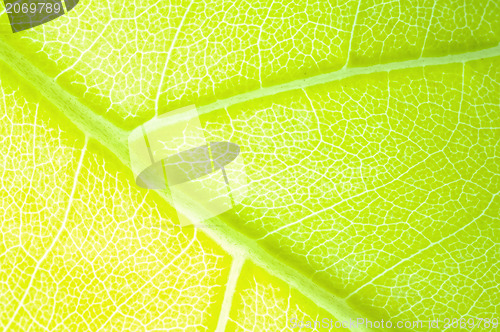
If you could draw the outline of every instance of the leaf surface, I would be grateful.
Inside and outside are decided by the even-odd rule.
[[[5,14],[0,17],[0,78],[3,95],[2,144],[2,253],[3,325],[18,329],[70,326],[74,307],[79,314],[75,329],[148,329],[184,326],[193,329],[257,329],[273,315],[277,328],[282,328],[288,313],[275,304],[292,297],[305,318],[328,314],[339,319],[363,317],[403,320],[490,318],[499,317],[498,254],[500,103],[500,22],[498,1],[306,2],[190,2],[107,2],[85,1],[67,15],[35,29],[11,36]],[[247,198],[235,209],[207,223],[218,228],[175,232],[168,215],[173,211],[162,195],[137,189],[128,166],[126,139],[130,130],[154,116],[196,102],[204,126],[211,139],[233,141],[241,145],[249,181]],[[243,253],[246,262],[240,272],[233,258]],[[50,311],[36,311],[41,303],[49,303]],[[251,303],[271,311],[251,310]]]

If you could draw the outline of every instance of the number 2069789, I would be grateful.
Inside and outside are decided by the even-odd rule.
[[[63,9],[61,3],[31,2],[33,3],[7,3],[5,9],[6,9],[6,13],[11,14],[18,14],[22,13],[27,14],[39,14],[43,13],[47,14],[56,13],[60,13]]]

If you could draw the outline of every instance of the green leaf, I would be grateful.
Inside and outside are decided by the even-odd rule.
[[[291,328],[289,318],[346,320],[360,318],[395,321],[499,318],[498,253],[500,202],[500,71],[500,6],[497,1],[339,2],[168,2],[138,1],[130,3],[84,1],[64,16],[34,29],[11,35],[6,14],[0,16],[0,117],[1,221],[0,324],[8,329],[143,330],[174,328],[192,330],[279,330]],[[171,220],[173,210],[163,194],[137,188],[129,167],[127,137],[132,129],[155,116],[195,102],[210,139],[235,142],[241,147],[249,180],[248,195],[235,209],[206,222],[206,228],[176,228]],[[482,323],[474,330],[495,330]]]

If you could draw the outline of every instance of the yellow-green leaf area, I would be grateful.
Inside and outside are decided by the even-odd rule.
[[[347,65],[362,66],[433,56],[439,56],[483,49],[497,45],[500,40],[498,3],[494,1],[469,1],[461,4],[454,1],[380,2],[345,1],[341,2],[309,1],[276,2],[272,1],[181,1],[157,2],[149,0],[133,2],[126,6],[121,2],[81,1],[77,7],[66,15],[40,27],[12,36],[6,15],[1,16],[2,38],[20,50],[58,82],[95,111],[122,127],[132,128],[157,114],[194,103],[201,105],[260,88],[338,70]]]
[[[123,168],[113,155],[93,140],[85,139],[82,133],[63,118],[57,109],[30,87],[28,83],[1,64],[0,94],[2,113],[0,129],[2,139],[0,163],[2,171],[1,190],[1,236],[0,309],[2,313],[0,323],[3,328],[22,331],[44,329],[82,331],[113,330],[132,331],[162,329],[178,326],[192,326],[195,330],[213,331],[216,325],[231,261],[230,256],[212,240],[198,230],[176,228],[166,213],[172,209],[154,193],[140,190],[134,185],[130,170]]]
[[[6,15],[0,16],[0,109],[1,232],[0,325],[13,330],[160,330],[172,328],[202,330],[282,329],[291,313],[310,318],[342,312],[342,317],[402,320],[499,317],[498,253],[500,105],[499,46],[500,11],[498,1],[416,1],[196,2],[179,0],[172,2],[135,1],[130,3],[83,1],[67,15],[29,31],[11,35]],[[248,182],[245,199],[232,210],[207,221],[199,229],[174,227],[174,212],[163,193],[138,189],[130,170],[126,141],[130,130],[152,117],[192,103],[197,104],[208,141],[228,141],[240,145]]]
[[[205,114],[204,121],[212,140],[231,140],[241,146],[249,179],[249,193],[237,210],[222,217],[235,227],[252,236],[273,254],[291,264],[335,294],[348,299],[352,306],[361,308],[368,315],[379,306],[378,316],[426,320],[431,309],[435,317],[467,316],[469,311],[480,310],[491,319],[498,313],[498,289],[491,272],[498,271],[496,224],[498,220],[498,194],[500,187],[498,146],[500,140],[499,103],[499,57],[491,59],[376,73],[348,78],[322,85],[261,98]],[[435,297],[445,275],[449,292],[476,286],[469,301],[462,298]],[[473,268],[458,268],[470,260],[456,258],[456,268],[449,267],[453,247],[460,258],[470,255],[467,250],[475,251]],[[414,296],[411,300],[398,295],[401,289]],[[412,271],[412,278],[391,276],[393,272],[405,275]]]

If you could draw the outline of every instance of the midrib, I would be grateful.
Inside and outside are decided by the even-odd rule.
[[[79,99],[63,89],[50,77],[44,73],[2,39],[0,39],[0,59],[25,78],[44,96],[52,103],[89,138],[95,139],[114,153],[124,165],[130,168],[128,154],[127,140],[129,131],[120,128],[82,103]],[[204,231],[230,252],[235,248],[244,248],[249,258],[303,293],[320,306],[329,311],[332,315],[341,320],[354,319],[365,316],[351,309],[343,299],[326,292],[307,277],[270,254],[252,239],[225,224],[210,220],[208,224],[217,223],[217,227],[210,228]],[[207,113],[241,103],[287,91],[306,88],[355,76],[401,69],[471,61],[500,55],[500,45],[491,48],[478,51],[441,57],[426,58],[376,65],[368,67],[348,68],[333,72],[269,87],[262,88],[230,97],[198,108],[199,113]]]

